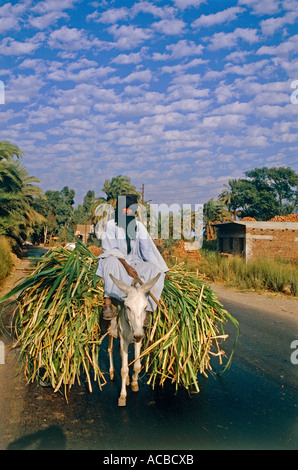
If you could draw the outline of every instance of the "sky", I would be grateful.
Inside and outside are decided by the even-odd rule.
[[[298,2],[294,0],[158,0],[150,1],[26,0],[18,1],[0,3],[0,79],[4,92],[0,98],[0,140],[7,140],[19,146],[24,154],[23,163],[29,173],[37,177],[43,190],[60,190],[67,185],[76,192],[76,204],[81,203],[88,190],[92,190],[101,197],[104,180],[120,175],[128,176],[139,191],[144,183],[145,199],[157,204],[202,204],[211,198],[216,199],[230,179],[243,177],[245,171],[266,166],[288,166],[297,170],[298,131],[298,94],[294,93],[298,85]]]

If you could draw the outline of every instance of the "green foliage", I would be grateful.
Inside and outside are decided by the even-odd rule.
[[[120,176],[114,177],[110,180],[106,180],[102,189],[107,195],[107,201],[115,201],[118,196],[128,194],[139,194],[136,189],[131,183],[130,178],[126,176],[118,175]]]
[[[34,209],[33,204],[34,199],[42,195],[41,189],[34,184],[40,181],[29,174],[18,160],[22,155],[19,148],[5,141],[0,141],[0,235],[4,235],[12,241],[13,246],[20,246],[32,231],[34,226],[42,221],[42,216]]]
[[[44,225],[39,227],[39,237],[44,239],[44,243],[46,243],[48,237],[50,238],[57,236],[64,236],[65,240],[67,238],[63,232],[65,227],[69,228],[73,222],[74,210],[73,206],[74,202],[75,191],[66,186],[60,191],[49,190],[45,192],[45,197],[37,198],[34,202],[34,206],[45,218]]]
[[[0,281],[2,280],[9,275],[10,272],[12,267],[11,252],[11,247],[9,242],[6,237],[0,236]]]
[[[297,189],[298,175],[294,170],[285,167],[273,168],[264,167],[245,172],[247,179],[230,180],[226,186],[227,190],[223,191],[219,196],[219,200],[225,204],[235,220],[237,215],[243,217],[248,216],[253,217],[257,220],[268,220],[277,215],[286,215],[297,211],[298,197]]]
[[[22,158],[23,156],[21,151],[18,146],[17,146],[13,144],[8,141],[0,141],[0,161],[3,160],[9,161],[13,159],[14,156],[18,158]]]
[[[222,222],[226,221],[231,220],[231,216],[225,207],[224,202],[220,200],[214,201],[213,198],[204,204],[203,213],[204,222],[205,226],[205,235],[207,240],[211,240],[216,238],[216,233],[215,229],[212,224],[218,222]]]

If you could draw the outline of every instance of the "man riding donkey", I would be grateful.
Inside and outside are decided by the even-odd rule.
[[[116,206],[115,219],[109,220],[106,224],[101,236],[103,253],[99,257],[99,262],[96,274],[104,279],[104,306],[102,311],[104,320],[111,320],[117,316],[117,306],[123,299],[123,292],[116,285],[111,278],[109,274],[131,286],[132,277],[141,284],[145,283],[156,276],[160,273],[158,280],[152,288],[148,300],[148,305],[144,327],[148,327],[150,322],[150,312],[154,312],[156,308],[164,286],[165,273],[169,270],[167,266],[144,225],[140,221],[136,220],[136,214],[138,207],[138,202],[137,195],[131,194],[118,197]]]

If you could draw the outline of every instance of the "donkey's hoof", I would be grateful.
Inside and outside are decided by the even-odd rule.
[[[137,382],[133,382],[132,381],[131,386],[132,391],[137,392],[139,391],[139,387]]]
[[[124,397],[119,397],[118,402],[118,406],[126,406],[126,398]]]

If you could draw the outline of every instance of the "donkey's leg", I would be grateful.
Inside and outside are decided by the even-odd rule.
[[[122,362],[121,371],[122,385],[119,399],[118,400],[118,406],[126,406],[126,395],[127,397],[126,385],[129,372],[128,363],[128,348],[129,344],[128,343],[125,339],[121,338],[120,339],[120,353]]]
[[[138,381],[138,376],[141,369],[141,360],[139,359],[141,348],[141,341],[137,343],[134,343],[134,349],[136,362],[135,360],[134,365],[134,373],[132,377],[132,381],[131,386],[132,390],[136,392],[139,390]]]
[[[108,351],[110,363],[110,367],[109,371],[110,375],[110,380],[114,380],[114,376],[115,374],[114,370],[113,355],[113,336],[109,335],[108,340]]]

